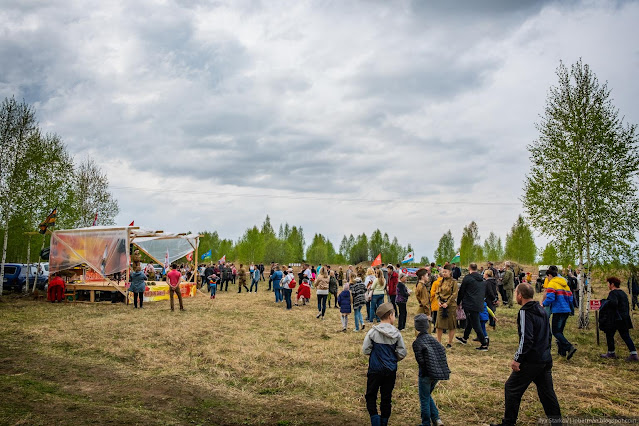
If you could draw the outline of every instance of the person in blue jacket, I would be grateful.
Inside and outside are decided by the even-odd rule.
[[[275,302],[279,302],[283,301],[283,297],[280,286],[280,283],[283,278],[283,274],[281,270],[279,265],[276,265],[274,269],[275,269],[274,273],[272,275],[273,287],[275,295]]]
[[[559,356],[565,356],[567,360],[571,359],[577,349],[567,340],[563,333],[568,317],[574,312],[573,297],[572,292],[565,278],[558,276],[558,269],[555,265],[551,265],[547,272],[549,280],[546,290],[546,296],[542,303],[543,307],[549,307],[552,315],[551,327],[553,335],[557,341]]]
[[[375,313],[381,322],[370,330],[365,337],[362,348],[363,354],[370,356],[367,377],[367,387],[365,396],[366,404],[371,420],[371,426],[387,426],[391,413],[392,392],[395,384],[397,368],[397,362],[405,358],[407,351],[401,333],[393,325],[395,320],[394,307],[392,303],[388,302],[379,306]],[[381,391],[380,415],[377,410],[377,394]]]

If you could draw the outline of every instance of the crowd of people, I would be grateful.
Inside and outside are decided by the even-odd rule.
[[[361,351],[369,357],[365,400],[372,425],[386,425],[391,414],[391,402],[398,364],[407,354],[402,331],[406,329],[408,300],[414,293],[418,303],[414,318],[416,337],[412,347],[419,367],[418,388],[423,425],[443,425],[432,393],[439,381],[448,379],[451,372],[447,364],[446,351],[452,347],[454,340],[466,346],[474,331],[478,351],[488,351],[491,344],[486,325],[495,329],[498,309],[520,306],[517,316],[519,346],[511,362],[512,373],[505,385],[505,410],[501,425],[516,424],[522,394],[534,382],[546,416],[554,423],[561,423],[561,410],[553,388],[551,338],[555,337],[558,355],[570,360],[578,349],[564,336],[564,328],[576,305],[573,287],[555,266],[549,266],[542,286],[542,301],[535,301],[531,275],[518,271],[508,261],[500,271],[489,261],[485,268],[474,263],[468,264],[468,273],[463,276],[459,265],[449,264],[439,267],[433,264],[416,271],[417,282],[414,292],[407,285],[408,274],[397,264],[364,269],[351,266],[334,270],[328,265],[303,265],[297,275],[291,267],[272,263],[266,291],[274,292],[274,303],[283,303],[289,311],[295,306],[309,306],[313,288],[317,299],[317,319],[324,320],[328,308],[339,308],[342,332],[347,332],[349,315],[354,317],[354,333],[368,329]],[[639,361],[636,349],[629,333],[632,325],[629,300],[615,276],[607,279],[610,292],[601,307],[600,328],[605,332],[608,348],[602,358],[616,358],[614,336],[618,332],[631,353],[627,361]],[[238,270],[232,263],[204,266],[199,271],[209,286],[213,299],[218,288],[228,292],[228,284],[238,280],[238,290],[257,291],[258,281],[267,281],[263,274],[263,265],[240,265]],[[185,277],[172,269],[171,286]],[[375,402],[381,393],[380,412]],[[445,332],[448,337],[447,342],[441,343]],[[252,281],[250,289],[245,286],[248,279]],[[568,279],[575,271],[567,271]],[[293,290],[297,294],[293,303]]]

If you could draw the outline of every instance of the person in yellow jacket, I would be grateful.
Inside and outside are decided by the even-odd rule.
[[[436,295],[442,280],[441,276],[433,282],[430,292],[430,304],[432,315],[433,332],[437,331],[436,330],[436,323],[437,315],[439,308],[439,303]]]

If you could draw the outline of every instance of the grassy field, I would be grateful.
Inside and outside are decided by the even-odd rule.
[[[360,352],[364,333],[341,333],[338,309],[330,308],[324,321],[315,319],[315,308],[308,306],[286,311],[281,303],[276,305],[263,284],[258,294],[237,294],[235,286],[214,301],[203,295],[185,300],[186,312],[170,312],[168,302],[148,303],[142,311],[122,304],[55,304],[11,297],[0,298],[0,424],[193,424],[362,425],[369,422],[364,400],[367,360]],[[448,352],[451,380],[439,384],[434,396],[446,425],[483,424],[500,420],[503,409],[503,385],[509,374],[508,364],[517,346],[515,318],[517,310],[499,308],[497,331],[490,330],[491,351],[478,354],[473,345],[456,345]],[[575,318],[568,320],[567,336],[579,349],[571,362],[555,357],[554,381],[564,416],[585,417],[639,416],[639,364],[629,364],[622,360],[602,361],[598,354],[605,352],[605,337],[597,348],[594,327],[584,332],[577,330]],[[410,353],[399,365],[391,424],[410,425],[419,423],[417,365],[410,347],[414,339],[412,320],[416,301],[410,297],[408,329],[403,334]],[[532,425],[543,413],[533,385],[523,399],[519,421]],[[627,356],[625,345],[619,340],[618,354]],[[632,331],[633,340],[639,343],[639,333]]]

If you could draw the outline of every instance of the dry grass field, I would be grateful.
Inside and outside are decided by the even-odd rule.
[[[363,397],[366,380],[367,358],[360,353],[364,333],[341,333],[338,309],[330,308],[324,321],[316,320],[314,306],[296,307],[287,313],[282,304],[276,304],[263,282],[259,294],[237,294],[235,285],[213,301],[203,295],[185,300],[186,312],[170,312],[168,302],[148,303],[142,311],[122,304],[54,304],[5,296],[0,303],[0,424],[170,424],[363,425],[369,422]],[[503,408],[503,385],[509,374],[508,364],[517,346],[515,318],[517,310],[499,308],[497,331],[490,330],[491,351],[478,354],[473,345],[456,344],[448,352],[451,380],[439,384],[434,396],[446,425],[484,424],[500,420]],[[584,332],[577,330],[574,316],[567,325],[567,337],[579,347],[572,361],[556,358],[554,370],[555,386],[564,416],[596,418],[619,416],[639,416],[639,364],[601,360],[598,355],[606,350],[603,334],[601,347],[596,345],[594,327]],[[414,425],[419,423],[417,365],[410,347],[414,339],[412,320],[417,303],[410,297],[408,328],[403,334],[410,353],[399,365],[390,424]],[[533,385],[524,397],[520,413],[521,424],[533,424],[543,413]],[[619,339],[618,353],[626,357],[628,351]],[[637,330],[631,336],[639,343]],[[597,297],[607,294],[600,290]]]

